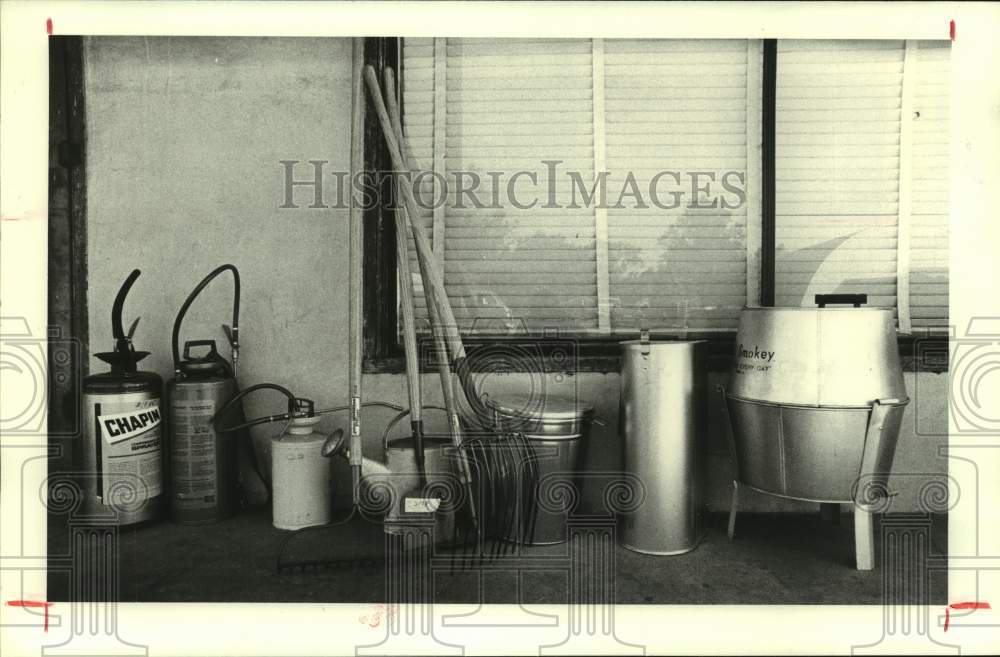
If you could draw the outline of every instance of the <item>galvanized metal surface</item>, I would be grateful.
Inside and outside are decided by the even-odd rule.
[[[904,402],[907,398],[900,367],[894,318],[891,310],[871,308],[745,308],[740,315],[729,394],[740,399],[795,405],[835,407],[868,407],[875,400],[895,399]]]
[[[237,455],[235,436],[214,432],[211,420],[218,410],[236,395],[237,389],[235,381],[227,377],[212,377],[205,379],[172,379],[167,386],[167,404],[169,411],[170,504],[172,521],[182,524],[201,524],[220,520],[235,514],[238,504]]]
[[[849,409],[796,407],[747,401],[729,397],[729,410],[734,432],[741,481],[758,490],[780,496],[819,502],[851,502],[854,487],[861,471],[870,408]],[[905,405],[887,406],[885,434],[892,439],[885,441],[880,459],[887,471],[891,465],[898,429]]]
[[[419,475],[412,436],[388,441],[385,452],[389,472],[366,474],[364,479],[369,485],[380,484],[389,487],[395,500],[394,508],[386,515],[391,519],[398,519],[404,516],[400,509],[404,496],[419,494]],[[461,494],[457,482],[457,460],[456,451],[449,437],[424,435],[425,466],[428,488],[445,496],[447,491],[455,495]],[[455,529],[454,499],[447,500],[442,512],[434,515],[434,530],[435,542],[440,545],[452,542]],[[387,532],[393,533],[392,529],[386,528]]]
[[[573,398],[541,393],[536,395],[507,393],[500,399],[486,401],[495,410],[505,430],[522,432],[536,436],[548,436],[555,440],[560,437],[569,438],[582,433],[592,420],[594,415],[594,408],[585,402]]]
[[[747,308],[742,311],[736,342],[736,355],[727,400],[740,481],[763,492],[797,499],[825,502],[850,502],[860,476],[867,474],[862,467],[873,404],[878,401],[884,414],[875,462],[887,473],[891,466],[900,424],[908,398],[903,382],[892,312],[884,309],[858,308]]]
[[[529,530],[523,542],[528,545],[549,545],[563,543],[568,539],[567,520],[578,504],[581,496],[579,474],[583,468],[590,429],[594,414],[594,406],[577,399],[553,395],[525,395],[511,394],[492,402],[502,430],[521,432],[531,449],[538,469],[538,484],[535,491],[534,518],[528,521]]]
[[[704,444],[706,437],[705,406],[706,374],[705,361],[706,345],[705,341],[664,342],[629,341],[622,343],[623,355],[621,402],[621,421],[625,472],[639,479],[643,490],[636,492],[645,499],[635,512],[623,515],[620,527],[622,545],[634,551],[660,555],[679,554],[695,549],[702,533]]]

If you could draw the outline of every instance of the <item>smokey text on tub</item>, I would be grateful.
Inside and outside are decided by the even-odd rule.
[[[756,344],[749,348],[742,343],[738,343],[736,352],[737,362],[734,372],[737,374],[750,371],[768,371],[777,351],[762,349]]]

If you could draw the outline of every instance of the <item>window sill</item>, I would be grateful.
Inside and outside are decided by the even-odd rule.
[[[475,366],[478,359],[489,360],[493,370],[499,362],[507,372],[529,372],[533,371],[568,372],[619,373],[621,369],[621,335],[613,338],[574,338],[488,337],[463,338],[474,371],[481,371]],[[943,373],[949,369],[949,344],[947,336],[901,336],[897,339],[903,372]],[[709,372],[729,372],[731,368],[735,334],[721,335],[715,334],[708,336],[690,336],[686,339],[704,339],[708,343],[707,368]],[[401,352],[385,357],[366,359],[363,364],[365,374],[397,374],[405,372],[405,360]],[[422,373],[438,372],[429,337],[418,338]]]

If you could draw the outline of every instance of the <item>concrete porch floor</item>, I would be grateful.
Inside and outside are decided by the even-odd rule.
[[[286,532],[272,528],[268,511],[258,510],[207,526],[177,526],[165,520],[147,527],[119,529],[120,589],[123,602],[379,602],[387,599],[385,569],[382,559],[384,540],[380,525],[357,519],[344,526],[316,531],[296,538],[289,555],[295,558],[366,557],[374,562],[364,567],[328,568],[278,574],[275,569],[278,547]],[[871,572],[858,572],[854,567],[852,517],[844,514],[837,526],[815,514],[746,514],[739,515],[736,540],[727,540],[725,514],[708,515],[705,536],[695,551],[679,556],[649,556],[614,547],[614,600],[621,604],[881,604],[886,572],[881,563]],[[448,556],[436,557],[432,571],[435,603],[554,604],[571,601],[567,545],[526,548],[523,561],[481,570],[451,570]],[[898,526],[930,532],[929,556],[934,560],[947,554],[947,517],[904,516]],[[49,557],[68,554],[68,529],[65,516],[50,519]],[[69,574],[50,567],[48,600],[68,600]],[[946,603],[947,577],[937,569],[929,574],[929,604]]]

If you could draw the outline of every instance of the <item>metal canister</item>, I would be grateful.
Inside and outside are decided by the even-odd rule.
[[[88,473],[81,483],[83,491],[83,511],[90,519],[106,519],[109,524],[124,526],[152,520],[158,517],[163,507],[161,417],[162,378],[151,372],[108,372],[85,377],[83,389],[84,407],[84,447],[81,451],[83,472]]]
[[[635,492],[643,500],[636,510],[621,517],[620,542],[626,548],[647,554],[668,555],[684,553],[696,548],[702,532],[706,378],[704,341],[653,342],[639,340],[622,342],[623,359],[620,418],[624,448],[624,469],[642,489]]]
[[[563,543],[568,539],[567,520],[578,504],[582,495],[579,476],[585,460],[585,451],[594,414],[593,406],[578,399],[551,395],[506,395],[501,400],[491,402],[502,431],[522,433],[532,448],[538,467],[538,483],[534,508],[535,517],[527,522],[528,530],[522,542],[529,545],[547,545]]]
[[[176,377],[167,384],[167,405],[169,409],[170,443],[171,518],[179,524],[200,524],[218,521],[234,514],[239,503],[237,470],[236,445],[233,436],[216,432],[212,426],[212,417],[238,392],[234,378],[218,373],[198,374],[189,372],[186,377]]]

